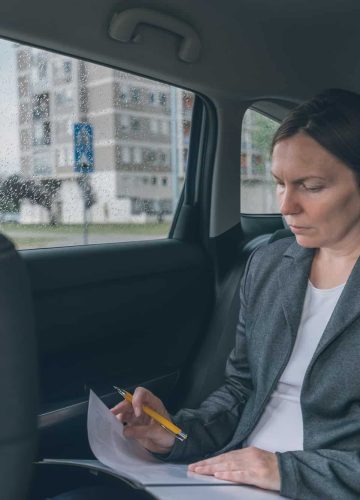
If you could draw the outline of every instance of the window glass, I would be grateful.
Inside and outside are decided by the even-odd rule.
[[[271,175],[271,163],[270,152],[272,139],[279,125],[279,123],[271,119],[252,109],[248,109],[244,116],[242,127],[240,168],[241,168],[241,213],[257,213],[262,214],[279,212],[277,205],[275,193],[275,184]]]
[[[1,94],[0,111],[7,119],[0,122],[0,230],[11,238],[18,248],[32,248],[151,239],[167,237],[174,212],[183,185],[186,169],[194,94],[189,92],[155,81],[68,57],[6,41],[0,40],[0,57],[1,61],[0,88]]]

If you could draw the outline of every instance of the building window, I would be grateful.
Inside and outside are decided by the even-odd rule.
[[[157,179],[154,175],[152,178],[151,176],[151,183],[152,185],[156,185],[157,183]]]
[[[158,156],[159,162],[162,166],[163,165],[166,163],[167,156],[165,152],[161,151],[159,151]]]
[[[72,62],[68,60],[63,62],[63,66],[64,78],[65,82],[71,82],[72,78]]]
[[[162,184],[163,186],[167,186],[168,182],[168,181],[167,177],[162,177]]]
[[[49,95],[48,93],[44,93],[42,94],[38,94],[33,97],[33,117],[35,120],[40,119],[48,118],[49,116]]]
[[[37,54],[36,62],[35,63],[36,69],[35,78],[38,82],[47,80],[48,69],[47,56],[43,53],[41,52]]]
[[[120,117],[120,128],[123,130],[128,129],[130,124],[130,119],[129,115],[125,114],[121,114]]]
[[[61,108],[68,108],[72,106],[73,104],[73,98],[71,89],[67,88],[65,90],[59,91],[55,93],[55,102],[58,109],[61,110]]]
[[[19,105],[19,120],[21,124],[25,123],[30,121],[31,117],[31,109],[29,104],[27,103],[23,103]]]
[[[58,55],[53,62],[53,72],[54,80],[58,83],[66,83],[71,82],[72,78],[72,61],[68,60],[64,60],[64,58]]]
[[[50,122],[47,121],[43,123],[43,129],[44,145],[50,145],[51,143],[51,131]]]
[[[30,90],[29,83],[29,79],[26,77],[19,77],[18,80],[18,93],[20,98],[25,97],[27,97],[29,94],[29,88]]]
[[[159,123],[157,119],[151,118],[150,121],[150,132],[154,134],[157,134],[159,131]]]
[[[123,146],[121,152],[121,158],[124,164],[125,163],[130,163],[130,148],[126,146]]]
[[[164,135],[168,136],[170,131],[170,125],[168,120],[162,120],[161,123],[161,133]]]
[[[69,131],[68,126],[68,121],[66,120],[59,120],[53,122],[54,129],[55,135],[55,139],[57,143],[67,142],[68,140]],[[70,121],[70,133],[72,136],[72,124]]]
[[[147,150],[144,155],[145,162],[148,163],[154,163],[156,160],[156,152],[153,150]]]
[[[61,167],[65,167],[72,166],[73,159],[72,156],[72,152],[70,148],[64,147],[56,150],[56,160],[57,166]]]
[[[89,101],[88,90],[86,86],[82,85],[79,90],[79,108],[81,113],[88,113],[89,109],[88,108]]]
[[[42,124],[41,122],[39,123],[35,123],[33,129],[33,143],[34,145],[38,145],[42,144],[43,136],[43,131]]]
[[[133,150],[133,159],[135,164],[140,164],[142,160],[142,152],[140,147],[134,147]]]
[[[159,95],[159,102],[161,106],[166,106],[167,104],[167,95],[165,93],[161,92]]]
[[[31,55],[29,49],[25,48],[26,49],[22,49],[17,52],[17,65],[18,71],[24,71],[30,68]]]
[[[51,137],[50,122],[34,122],[33,132],[34,132],[33,138],[33,142],[34,146],[49,145],[50,145],[51,141]]]
[[[132,103],[139,103],[141,98],[140,89],[136,87],[134,87],[130,89],[130,94]]]
[[[148,101],[150,105],[155,105],[156,103],[155,93],[153,92],[149,92],[148,95]]]
[[[115,99],[116,103],[118,101],[123,104],[127,104],[128,100],[128,90],[127,86],[123,85],[117,85],[115,89]]]
[[[20,131],[20,145],[22,150],[25,150],[29,149],[30,145],[30,138],[29,133],[27,129],[25,131],[24,129]]]
[[[193,98],[192,94],[188,93],[189,92],[184,91],[182,96],[183,108],[186,110],[191,110],[193,106]]]
[[[62,68],[61,59],[62,58],[58,57],[53,60],[52,69],[53,67],[53,77],[56,82],[62,81],[61,80],[61,76]]]
[[[51,166],[48,161],[47,162],[45,158],[35,156],[34,158],[33,165],[33,172],[34,176],[48,176],[52,174],[52,170]]]
[[[131,130],[135,131],[139,131],[140,129],[141,124],[139,119],[137,118],[132,117],[130,123]]]

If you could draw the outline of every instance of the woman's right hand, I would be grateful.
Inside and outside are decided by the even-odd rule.
[[[134,438],[143,446],[150,451],[165,454],[169,452],[173,446],[176,438],[145,413],[143,410],[144,405],[148,406],[169,420],[172,420],[161,400],[148,390],[142,387],[137,387],[133,395],[132,403],[125,400],[121,402],[112,408],[111,412],[117,417],[119,421],[126,425],[124,428],[124,435],[129,438]]]

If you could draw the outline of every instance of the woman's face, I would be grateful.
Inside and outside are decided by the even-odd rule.
[[[304,247],[341,249],[346,246],[359,241],[360,235],[360,189],[355,175],[351,169],[325,149],[309,136],[304,133],[299,133],[292,137],[281,141],[275,145],[272,160],[272,173],[277,183],[276,192],[280,210],[290,228],[295,235],[298,243]]]

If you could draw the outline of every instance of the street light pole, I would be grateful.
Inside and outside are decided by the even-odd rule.
[[[177,142],[177,109],[176,88],[172,86],[170,88],[170,109],[171,117],[170,121],[171,129],[171,161],[172,183],[172,212],[174,215],[175,211],[178,197],[178,165]]]
[[[87,203],[87,199],[86,195],[85,190],[87,179],[87,173],[85,173],[81,175],[83,175],[84,189],[83,197],[84,201],[84,218],[83,237],[83,244],[86,245],[88,244],[88,220]]]
[[[74,171],[81,174],[77,180],[83,196],[83,238],[84,244],[88,244],[88,228],[89,224],[88,217],[88,207],[91,206],[91,201],[88,201],[89,180],[88,175],[94,171],[93,137],[93,127],[88,123],[81,122],[77,123],[74,123]]]

